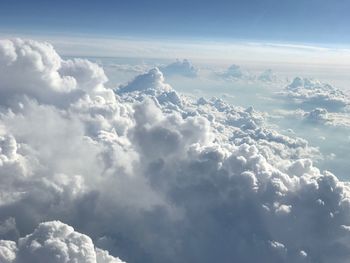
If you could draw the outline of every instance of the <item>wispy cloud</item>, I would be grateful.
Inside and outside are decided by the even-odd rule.
[[[338,47],[333,46],[329,47],[318,45],[284,43],[232,41],[223,41],[168,39],[126,38],[118,38],[83,36],[70,36],[64,35],[60,36],[34,35],[19,35],[3,34],[2,37],[28,37],[40,40],[47,40],[54,44],[61,55],[74,56],[136,57],[155,58],[173,58],[185,57],[194,60],[199,60],[203,61],[207,60],[225,63],[225,61],[250,62],[290,63],[323,64],[331,65],[329,64],[350,66],[350,48]]]

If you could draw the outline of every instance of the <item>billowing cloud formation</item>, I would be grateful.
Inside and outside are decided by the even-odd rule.
[[[51,222],[41,223],[34,231],[34,232],[18,240],[17,244],[11,241],[0,240],[0,261],[3,263],[38,263],[42,262],[63,263],[75,262],[88,263],[123,263],[119,258],[115,258],[109,255],[108,252],[94,247],[91,239],[87,236],[77,232],[75,232],[73,228],[58,221],[53,221]]]
[[[179,95],[165,81],[161,72],[155,68],[133,80],[113,93],[104,86],[103,69],[84,60],[60,60],[60,64],[54,69],[59,80],[69,75],[75,85],[63,92],[78,90],[83,93],[68,103],[59,103],[61,91],[52,93],[49,100],[42,99],[39,87],[34,93],[28,92],[20,78],[9,78],[1,105],[0,124],[0,239],[17,240],[19,236],[27,236],[16,244],[10,241],[0,241],[1,256],[10,262],[23,253],[43,258],[51,256],[53,250],[63,257],[70,255],[77,258],[88,243],[79,242],[81,235],[62,223],[44,223],[34,230],[40,222],[59,220],[72,226],[78,231],[89,235],[97,246],[129,262],[323,262],[346,263],[350,256],[350,191],[348,183],[340,181],[332,173],[319,171],[310,160],[318,152],[302,139],[285,136],[264,126],[264,117],[252,108],[246,109],[230,105],[219,99],[192,99]],[[47,47],[41,57],[60,58],[49,44],[30,41],[34,46]],[[41,231],[52,233],[61,233],[52,246],[41,235]],[[111,258],[106,252],[94,249],[89,241],[89,254]],[[45,76],[46,72],[34,70],[33,81]],[[12,64],[2,64],[0,75],[10,68],[14,71]],[[36,55],[22,67],[35,67]],[[3,41],[0,50],[6,50],[14,41]],[[8,61],[7,51],[0,54],[0,61]],[[44,90],[54,89],[44,81],[40,87]],[[26,46],[27,41],[18,41],[19,49]],[[83,245],[82,249],[68,250]],[[26,82],[32,81],[28,74]],[[15,87],[16,95],[10,89]]]
[[[322,83],[316,80],[312,80],[305,78],[301,78],[297,77],[287,86],[285,90],[282,94],[293,100],[297,103],[304,107],[310,108],[319,107],[325,108],[331,111],[337,111],[349,105],[350,101],[348,96],[341,91],[328,84]]]
[[[178,75],[191,78],[195,77],[198,75],[199,69],[193,66],[191,62],[189,60],[185,59],[183,61],[179,60],[176,61],[168,65],[161,67],[160,68],[160,69],[166,77],[174,75]]]
[[[148,91],[157,90],[169,90],[171,89],[170,85],[164,83],[164,77],[162,72],[157,68],[153,68],[147,73],[139,75],[131,81],[126,85],[120,87],[119,91],[123,93],[128,92],[150,90]]]
[[[89,61],[80,59],[63,61],[55,51],[51,45],[47,43],[40,43],[29,40],[16,39],[12,41],[8,40],[1,40],[0,45],[0,91],[1,103],[7,105],[17,101],[19,96],[29,96],[36,99],[40,103],[54,104],[62,107],[76,101],[87,93],[107,93],[103,95],[115,99],[107,92],[100,90],[107,79],[102,69]]]
[[[162,72],[158,68],[154,68],[149,71],[136,77],[126,85],[119,87],[118,91],[117,91],[120,95],[124,94],[133,93],[134,97],[140,99],[146,97],[144,96],[149,96],[156,97],[158,102],[164,102],[168,101],[174,105],[181,105],[181,100],[179,96],[176,91],[172,89],[170,85],[164,82],[164,77]]]

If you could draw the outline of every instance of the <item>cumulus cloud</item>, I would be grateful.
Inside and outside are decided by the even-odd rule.
[[[310,111],[306,111],[299,108],[295,110],[275,110],[276,116],[271,115],[270,117],[274,118],[284,118],[286,117],[297,120],[302,121],[309,124],[315,125],[325,125],[325,126],[341,128],[348,129],[350,128],[350,115],[347,111],[341,112],[330,112],[324,108],[319,108],[311,109]]]
[[[246,71],[242,70],[240,66],[235,64],[234,64],[230,66],[223,72],[219,73],[220,76],[226,79],[231,80],[246,78],[247,78],[249,74]]]
[[[86,94],[99,93],[105,93],[100,89],[107,80],[103,70],[96,65],[86,60],[79,59],[63,61],[50,44],[28,40],[14,39],[16,40],[1,40],[0,45],[0,76],[1,80],[0,87],[1,103],[7,105],[18,101],[20,96],[29,96],[35,99],[41,103],[53,104],[63,107],[78,100]]]
[[[20,77],[8,77],[6,86],[0,86],[5,93],[1,100],[0,123],[0,223],[0,258],[5,262],[39,262],[120,262],[112,256],[117,256],[128,262],[325,262],[346,263],[350,255],[350,184],[341,181],[333,174],[321,171],[313,165],[312,158],[319,153],[302,138],[286,136],[266,127],[264,115],[251,108],[236,107],[218,99],[194,99],[179,95],[165,80],[160,70],[155,68],[137,77],[115,91],[106,88],[103,69],[85,60],[63,60],[49,44],[19,40],[7,40],[0,43],[1,77],[11,70]],[[21,49],[27,49],[28,44],[31,48],[44,46],[37,55],[27,57],[21,66],[36,73],[21,76],[21,71],[12,64]],[[69,79],[73,86],[55,86],[46,78],[47,70],[37,70],[38,57],[48,65],[56,64],[49,68],[58,79]],[[61,103],[63,93],[70,97],[74,90],[79,90],[79,95],[68,103]],[[28,92],[26,84],[32,82],[39,84],[31,87],[36,92]],[[50,100],[40,93],[50,91]],[[77,232],[86,233],[90,238]],[[95,248],[92,240],[100,249]]]
[[[272,69],[268,69],[260,73],[260,75],[258,75],[258,80],[266,82],[274,82],[278,80],[276,79],[278,79],[276,74],[274,73]]]
[[[138,91],[151,90],[169,90],[171,89],[170,85],[166,84],[164,81],[164,77],[162,72],[157,68],[153,68],[147,73],[139,75],[136,77],[126,85],[120,87],[119,91],[123,93],[128,92]]]
[[[153,68],[146,73],[139,75],[132,80],[128,84],[120,86],[117,91],[121,96],[125,95],[124,100],[126,96],[130,100],[134,100],[135,97],[140,99],[145,97],[145,95],[148,96],[156,97],[158,102],[169,102],[175,105],[180,105],[181,101],[180,97],[177,93],[170,85],[166,83],[162,72],[157,68]],[[133,96],[129,96],[130,93]]]
[[[326,109],[322,108],[317,108],[313,110],[307,113],[306,113],[305,117],[312,122],[326,122],[328,119],[328,111]]]
[[[191,78],[197,77],[199,70],[199,69],[192,65],[192,64],[189,60],[185,59],[183,60],[177,60],[174,62],[165,66],[160,67],[160,69],[163,73],[165,76],[169,76],[178,75]]]
[[[319,81],[305,78],[296,77],[285,89],[286,90],[281,93],[285,96],[290,100],[291,100],[303,107],[308,108],[308,109],[317,107],[324,108],[331,111],[338,111],[349,105],[350,102],[349,97],[340,90],[328,84],[323,83]]]
[[[53,221],[42,223],[34,230],[34,232],[20,239],[16,242],[10,241],[0,240],[0,258],[3,263],[32,263],[48,262],[67,263],[71,262],[92,263],[123,263],[119,258],[115,258],[109,255],[108,252],[94,247],[92,240],[87,236],[77,232],[71,227],[58,221]]]
[[[271,83],[278,82],[279,80],[278,76],[276,75],[272,69],[268,69],[261,72],[256,75],[246,70],[242,69],[239,65],[234,64],[230,66],[224,71],[216,73],[220,77],[225,79],[226,80],[236,81],[240,80],[251,81],[266,83]]]

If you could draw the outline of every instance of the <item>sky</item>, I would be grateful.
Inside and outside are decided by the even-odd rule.
[[[4,32],[12,32],[38,34],[57,34],[103,36],[125,37],[132,36],[152,38],[205,39],[210,40],[218,39],[233,40],[270,41],[298,43],[310,43],[346,45],[350,43],[349,13],[350,7],[350,2],[346,0],[333,1],[327,0],[287,0],[283,1],[277,0],[222,0],[218,1],[180,0],[176,1],[162,0],[139,1],[133,0],[129,1],[115,0],[94,1],[90,0],[84,1],[49,1],[37,0],[33,1],[17,0],[1,0],[0,5],[0,30]]]

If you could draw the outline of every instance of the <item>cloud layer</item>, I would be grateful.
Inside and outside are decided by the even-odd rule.
[[[102,68],[86,60],[62,60],[50,44],[23,40],[6,40],[0,42],[0,75],[6,80],[0,83],[1,101],[0,124],[0,219],[0,257],[7,262],[20,262],[22,255],[30,262],[75,262],[120,262],[105,252],[95,248],[93,244],[128,262],[324,262],[346,263],[350,255],[350,195],[348,183],[340,181],[330,172],[322,172],[313,165],[311,158],[319,153],[303,139],[285,136],[265,127],[263,115],[253,109],[232,106],[219,99],[192,99],[178,94],[165,80],[161,70],[154,68],[114,91],[105,87],[107,81]],[[75,231],[87,234],[90,238]]]

